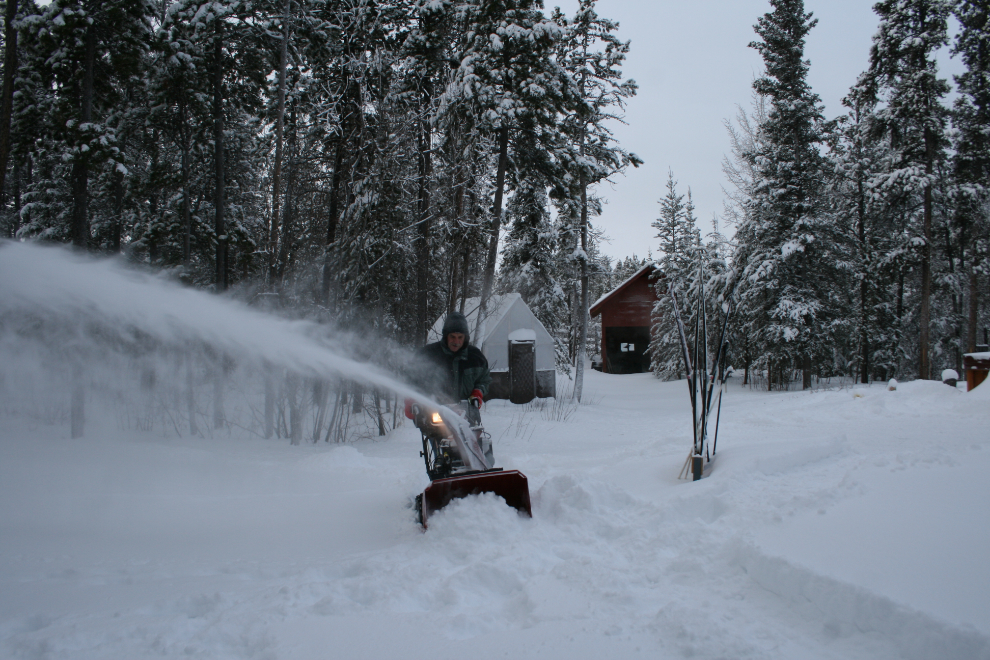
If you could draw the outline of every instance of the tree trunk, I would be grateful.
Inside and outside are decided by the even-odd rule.
[[[458,266],[459,262],[455,255],[451,260],[448,285],[448,293],[446,309],[446,313],[449,314],[455,310],[458,288]]]
[[[274,379],[271,371],[271,367],[266,366],[264,372],[264,438],[269,439],[274,435],[275,413],[275,394]]]
[[[466,305],[466,301],[469,295],[469,286],[470,264],[471,250],[469,242],[465,241],[462,268],[462,280],[460,304],[458,310],[461,314],[465,314]]]
[[[903,318],[904,286],[904,272],[902,266],[898,271],[898,287],[896,311],[896,317],[900,326]]]
[[[865,213],[865,195],[863,178],[860,173],[857,181],[858,191],[857,207],[858,217],[858,231],[861,254],[864,266],[861,273],[860,290],[860,333],[861,367],[860,381],[864,384],[868,384],[870,372],[870,351],[868,325],[869,316],[868,291],[868,284],[867,279],[870,271],[871,257],[866,240],[865,226],[866,222]]]
[[[189,418],[189,431],[192,436],[198,435],[198,428],[196,420],[195,389],[194,388],[195,382],[193,370],[194,366],[194,357],[191,351],[186,354],[186,390],[185,394],[187,411]]]
[[[18,0],[7,0],[5,19],[5,27],[4,38],[5,42],[4,71],[2,94],[0,101],[0,204],[2,204],[5,179],[8,164],[10,149],[10,136],[12,113],[12,102],[14,78],[17,65],[17,33],[13,25],[17,12]]]
[[[929,352],[930,334],[931,263],[932,223],[932,187],[930,181],[933,172],[934,150],[934,137],[927,125],[924,130],[924,138],[926,154],[926,170],[929,180],[924,189],[923,232],[924,244],[922,248],[922,280],[921,307],[919,315],[920,332],[919,339],[919,379],[927,379],[931,378],[931,364]]]
[[[299,376],[289,373],[286,379],[286,385],[289,409],[289,427],[290,445],[301,445],[302,429],[302,413],[299,401]]]
[[[352,385],[351,406],[351,413],[359,413],[363,410],[364,396],[364,387],[355,381]]]
[[[977,343],[979,302],[978,287],[978,274],[974,265],[970,270],[969,285],[969,302],[967,331],[967,352],[975,352]]]
[[[190,167],[188,127],[186,123],[186,106],[184,100],[180,107],[180,118],[181,124],[180,129],[181,151],[181,173],[183,204],[182,208],[183,218],[182,249],[182,262],[184,266],[188,267],[191,255],[191,233],[192,229],[191,210],[191,201],[189,193],[189,175]]]
[[[290,257],[290,248],[292,241],[292,226],[294,205],[293,199],[296,175],[296,121],[295,108],[292,110],[292,130],[289,141],[289,164],[284,206],[285,211],[281,236],[281,243],[276,272],[277,279],[280,283],[283,276]]]
[[[342,182],[341,170],[343,163],[343,152],[346,147],[342,129],[342,134],[338,141],[336,148],[330,194],[328,217],[328,231],[322,276],[321,293],[321,302],[325,305],[329,305],[329,296],[331,277],[331,253],[336,237],[338,222],[340,189]]]
[[[499,152],[496,175],[495,192],[491,233],[477,320],[474,334],[476,342],[482,342],[486,319],[488,302],[492,291],[497,258],[499,235],[502,216],[502,210],[505,176],[507,165],[508,127],[503,125],[499,130],[498,137],[498,146]]]
[[[14,211],[10,227],[10,232],[9,237],[16,240],[19,225],[21,202],[21,174],[19,164],[16,159],[13,164],[14,186]]]
[[[214,50],[214,96],[213,100],[215,163],[215,230],[217,242],[216,255],[216,286],[218,291],[226,291],[228,284],[228,246],[225,223],[224,137],[223,98],[223,19],[218,15],[215,19]]]
[[[88,249],[90,237],[90,226],[88,212],[88,179],[89,151],[79,153],[73,164],[72,178],[73,206],[71,232],[73,245],[79,249]],[[94,87],[94,77],[96,42],[95,27],[91,24],[86,31],[84,50],[84,70],[81,99],[81,124],[89,124],[92,120],[92,110]]]
[[[961,325],[962,301],[959,295],[954,290],[951,297],[954,326],[955,326],[956,345],[954,349],[955,357],[955,368],[957,372],[962,373],[962,329]],[[952,246],[951,233],[947,223],[944,227],[946,253],[950,277],[954,280],[955,268],[954,254]],[[965,271],[965,253],[963,253],[962,269]]]
[[[455,162],[452,174],[454,199],[454,215],[457,228],[460,232],[460,244],[465,246],[466,253],[468,242],[465,229],[464,216],[464,203],[466,180],[461,152],[461,143],[456,125],[453,129],[455,152]],[[452,313],[456,308],[459,283],[459,262],[456,257],[451,259],[450,282],[448,294],[447,314]]]
[[[279,229],[279,213],[284,125],[286,84],[287,54],[287,45],[289,37],[289,17],[291,0],[285,0],[284,7],[278,78],[278,102],[276,124],[276,130],[275,159],[272,178],[272,216],[269,237],[268,255],[269,259],[268,271],[269,285],[273,284],[275,279],[277,242]]]
[[[123,174],[117,170],[112,173],[112,185],[114,204],[114,219],[110,243],[110,251],[114,254],[119,254],[121,250],[121,242],[124,220],[124,200],[125,192],[123,178]]]
[[[213,380],[213,425],[214,429],[221,429],[224,424],[224,386],[225,372],[223,363],[224,359],[222,356],[217,356],[214,367]]]
[[[424,115],[430,107],[430,95],[428,89],[423,92],[420,124],[418,133],[419,159],[418,211],[419,234],[417,241],[417,321],[416,340],[418,345],[425,345],[427,337],[430,261],[429,241],[431,230],[431,220],[429,180],[432,174],[431,140],[431,131]]]
[[[381,391],[376,387],[373,391],[374,404],[377,418],[378,428],[378,436],[385,436],[386,434],[384,418],[382,414],[381,405]]]
[[[587,341],[589,307],[588,244],[588,231],[587,178],[583,168],[580,176],[581,196],[581,208],[580,231],[581,253],[580,259],[581,265],[581,297],[579,311],[580,317],[579,322],[580,326],[578,344],[576,352],[575,381],[573,398],[580,404],[583,391],[583,380]],[[584,156],[584,138],[582,138],[581,152]]]
[[[73,365],[72,372],[72,385],[70,411],[70,432],[71,438],[81,438],[84,434],[85,412],[84,410],[85,400],[85,391],[83,381],[83,371],[81,363],[77,362]]]

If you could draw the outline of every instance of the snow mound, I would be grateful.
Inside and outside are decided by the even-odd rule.
[[[508,342],[535,342],[537,338],[535,330],[526,328],[520,328],[508,334]]]
[[[341,445],[315,456],[307,457],[304,462],[305,466],[312,470],[321,471],[352,470],[365,470],[370,471],[376,469],[372,462],[353,446]]]
[[[967,393],[967,401],[985,402],[990,401],[990,379],[987,379],[977,387]]]
[[[734,560],[757,584],[784,601],[801,618],[823,618],[822,634],[825,639],[834,641],[862,634],[872,635],[890,642],[896,650],[898,657],[910,660],[928,660],[935,658],[949,660],[990,659],[990,638],[971,629],[955,628],[931,616],[903,606],[860,587],[829,578],[783,559],[766,555],[753,546],[745,545],[739,548]]]

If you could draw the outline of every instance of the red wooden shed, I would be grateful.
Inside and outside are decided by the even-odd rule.
[[[990,374],[990,352],[981,352],[964,354],[963,361],[967,384],[967,391],[973,390],[987,379],[988,374]]]
[[[602,316],[601,357],[602,355],[602,372],[618,374],[641,373],[650,371],[650,356],[648,350],[651,333],[653,307],[658,298],[653,285],[658,277],[655,266],[651,264],[644,267],[593,304],[590,310],[591,317]]]

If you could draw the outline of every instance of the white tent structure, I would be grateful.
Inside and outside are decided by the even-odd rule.
[[[482,337],[477,337],[480,298],[467,298],[464,310],[471,333],[471,343],[480,348],[488,360],[493,379],[489,398],[509,398],[509,350],[510,334],[513,340],[535,340],[536,397],[555,397],[555,349],[552,337],[526,304],[518,292],[500,295],[492,295],[489,301]],[[441,316],[434,324],[428,334],[428,342],[440,341],[445,316]],[[518,332],[525,329],[532,332]]]

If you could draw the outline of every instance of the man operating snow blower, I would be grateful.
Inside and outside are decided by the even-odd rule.
[[[441,341],[427,345],[418,351],[410,372],[411,381],[417,388],[450,407],[434,409],[408,398],[405,403],[405,413],[422,433],[423,457],[431,484],[416,502],[418,518],[425,527],[430,514],[446,505],[451,499],[490,491],[504,498],[508,504],[531,515],[529,492],[525,476],[517,471],[505,471],[495,467],[490,435],[482,427],[480,409],[492,380],[486,358],[480,349],[471,345],[467,318],[462,314],[453,311],[444,320]]]
[[[418,388],[440,400],[448,402],[469,401],[476,409],[480,407],[492,381],[487,360],[481,350],[469,343],[470,337],[467,318],[459,312],[452,312],[445,318],[440,341],[426,345],[417,352],[417,363],[413,367],[413,381]],[[412,400],[406,400],[406,416],[413,420]]]

